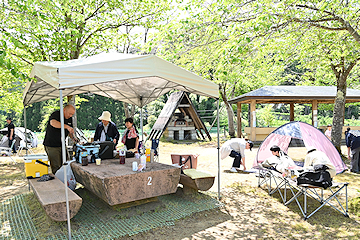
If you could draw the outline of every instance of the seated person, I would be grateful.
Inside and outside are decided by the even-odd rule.
[[[313,147],[311,147],[307,153],[307,156],[305,157],[304,164],[304,170],[307,171],[316,171],[319,169],[323,169],[329,172],[331,178],[332,178],[336,175],[336,171],[335,167],[325,153],[317,150]],[[326,166],[327,167],[322,167],[322,166]]]
[[[126,117],[125,122],[126,129],[123,136],[122,137],[122,142],[126,147],[128,151],[131,151],[135,153],[138,152],[139,144],[139,137],[138,132],[136,128],[133,123],[133,119],[131,118],[127,118]]]
[[[114,142],[115,146],[117,145],[120,135],[116,126],[111,120],[111,113],[108,111],[103,111],[102,115],[97,119],[101,120],[102,121],[98,124],[96,128],[94,137],[94,141],[110,141]]]
[[[284,174],[288,175],[288,168],[296,166],[294,162],[286,153],[281,150],[279,146],[275,145],[273,145],[270,149],[271,153],[272,151],[273,156],[267,159],[262,163],[260,164],[264,167],[269,168],[273,168],[277,171]]]
[[[297,184],[308,184],[325,188],[332,186],[332,178],[336,175],[336,171],[335,167],[325,153],[318,151],[313,147],[310,147],[305,158],[304,167],[304,173],[300,174],[297,180]]]

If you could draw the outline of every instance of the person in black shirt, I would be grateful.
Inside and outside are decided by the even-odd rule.
[[[15,139],[15,127],[13,123],[12,122],[12,118],[8,117],[6,120],[8,124],[7,129],[8,127],[8,132],[7,134],[9,147],[11,147],[12,144],[14,139]],[[14,144],[12,149],[13,153],[17,153],[16,150],[15,144]]]
[[[349,130],[346,135],[345,137],[346,141],[346,145],[348,149],[348,159],[351,160],[351,167],[350,171],[355,173],[359,173],[360,169],[359,163],[360,153],[360,131],[358,130]]]
[[[133,119],[131,118],[126,118],[125,121],[125,125],[127,129],[126,129],[122,138],[122,142],[126,147],[127,149],[133,152],[138,152],[139,142],[139,137],[138,132],[136,128],[133,123]]]
[[[45,136],[43,144],[49,160],[50,162],[52,173],[55,174],[58,169],[62,166],[62,152],[61,133],[60,110],[56,110],[50,115],[47,125]],[[75,142],[79,141],[74,137],[74,131],[73,127],[72,118],[75,112],[75,107],[72,105],[66,105],[63,110],[64,114],[64,119],[65,137],[70,136]],[[66,150],[66,155],[68,153]],[[68,154],[67,158],[68,160]]]

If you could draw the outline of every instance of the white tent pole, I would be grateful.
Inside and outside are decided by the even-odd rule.
[[[66,161],[66,154],[65,137],[64,120],[63,101],[62,91],[60,88],[59,92],[60,98],[60,114],[61,130],[61,134],[62,154],[62,158],[64,170],[64,184],[65,188],[66,204],[67,215],[68,231],[68,235],[69,240],[71,240],[71,228],[70,221],[69,204],[68,195],[67,176],[67,170],[66,168],[68,167]]]
[[[220,139],[219,134],[219,98],[217,101],[217,142],[218,158],[218,197],[219,201],[221,199],[220,192],[220,177],[221,173],[220,156],[220,148],[219,137]]]
[[[142,138],[142,145],[145,150],[145,144],[143,132],[143,107],[141,107],[140,114],[140,123]]]
[[[26,108],[24,105],[24,120],[25,134],[25,145],[26,155],[28,155],[27,140],[27,131],[26,116]]]

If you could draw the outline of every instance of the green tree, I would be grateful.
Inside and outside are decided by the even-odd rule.
[[[227,0],[210,2],[208,1],[190,1],[181,8],[186,14],[174,19],[170,24],[165,25],[160,34],[158,34],[162,46],[158,49],[158,53],[167,59],[220,85],[220,95],[226,108],[228,117],[229,135],[235,136],[234,116],[232,106],[228,103],[228,99],[237,95],[242,94],[265,85],[272,85],[276,84],[276,77],[282,70],[281,65],[277,65],[277,62],[269,58],[264,58],[261,48],[256,48],[252,40],[254,36],[254,27],[249,23],[256,18],[256,5],[254,1],[242,2]]]
[[[60,61],[89,56],[102,52],[112,50],[129,53],[139,51],[140,47],[146,40],[149,29],[155,28],[166,20],[168,12],[171,8],[170,3],[166,0],[159,2],[148,0],[132,0],[116,1],[106,0],[102,1],[96,0],[58,0],[52,1],[30,0],[15,0],[13,1],[3,1],[0,10],[0,67],[5,70],[5,75],[1,74],[0,100],[0,105],[6,105],[6,110],[11,108],[17,111],[21,110],[21,97],[15,98],[11,102],[6,94],[10,91],[14,94],[21,95],[25,82],[30,80],[27,77],[35,61]],[[14,104],[19,108],[13,108]]]
[[[343,123],[346,98],[346,88],[353,85],[357,80],[359,72],[357,65],[360,58],[359,55],[360,38],[359,31],[359,5],[358,1],[299,1],[287,0],[274,3],[271,1],[263,1],[263,5],[266,9],[258,19],[261,20],[266,19],[266,23],[262,21],[264,32],[273,39],[269,45],[272,49],[276,48],[292,61],[296,60],[309,69],[303,77],[307,82],[307,84],[326,85],[337,85],[337,93],[333,113],[333,128],[332,141],[340,152],[341,136]]]

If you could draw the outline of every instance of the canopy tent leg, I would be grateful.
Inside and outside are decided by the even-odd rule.
[[[143,130],[143,107],[141,107],[140,112],[140,126],[141,130],[142,142],[142,146],[144,150],[145,148],[145,144]]]
[[[26,107],[24,107],[24,120],[25,134],[25,147],[26,155],[28,155],[28,151],[27,140],[27,129],[26,114]]]
[[[66,204],[67,214],[68,232],[68,236],[69,240],[71,240],[71,227],[70,220],[69,203],[68,194],[67,177],[66,172],[67,174],[67,170],[66,168],[68,167],[66,161],[66,154],[65,137],[64,120],[63,101],[63,96],[61,88],[59,91],[60,99],[60,115],[61,129],[61,133],[62,153],[62,158],[64,170],[64,184],[65,188]]]
[[[220,177],[221,173],[220,156],[220,152],[219,135],[219,98],[217,101],[217,143],[218,159],[218,197],[219,201],[221,199],[220,190]]]

